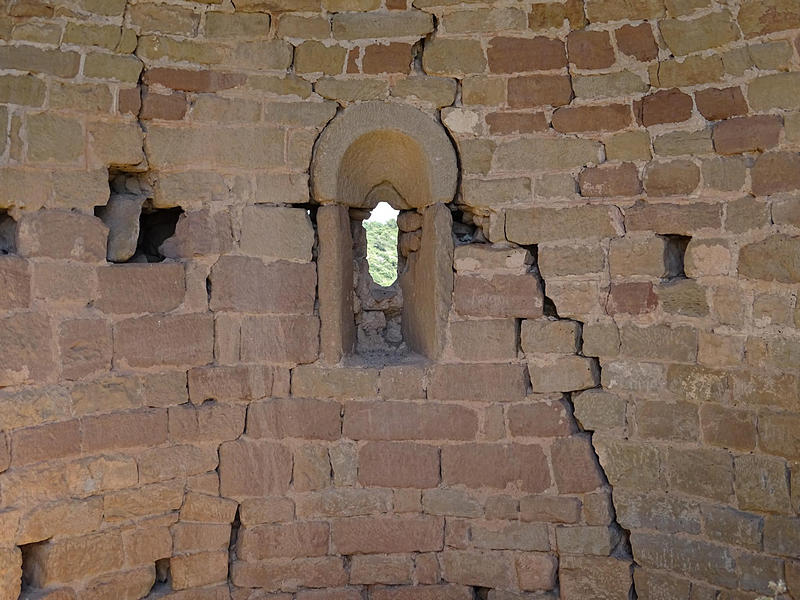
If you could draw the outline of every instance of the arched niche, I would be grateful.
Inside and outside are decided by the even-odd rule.
[[[321,353],[323,361],[334,364],[354,352],[356,333],[353,311],[353,242],[350,226],[350,209],[372,210],[379,202],[387,202],[397,210],[415,210],[423,216],[419,250],[410,255],[399,281],[403,294],[402,325],[404,341],[410,349],[431,359],[437,359],[443,351],[453,287],[453,257],[452,218],[447,205],[455,195],[458,178],[456,152],[443,127],[431,117],[413,107],[397,104],[370,102],[351,106],[340,113],[323,131],[315,147],[311,168],[312,195],[319,208],[316,214],[319,240],[319,303],[321,326]]]

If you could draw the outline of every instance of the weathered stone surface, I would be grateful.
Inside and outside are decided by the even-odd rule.
[[[786,235],[774,235],[762,241],[749,244],[740,249],[738,268],[740,274],[747,278],[786,283],[794,283],[800,280],[800,238]]]
[[[309,217],[304,209],[256,205],[246,207],[243,212],[240,245],[242,252],[248,255],[277,260],[307,262],[311,261],[311,251],[314,244],[314,234]]]
[[[224,443],[220,447],[220,491],[223,496],[232,497],[237,499],[250,496],[260,496],[285,493],[288,488],[291,477],[292,453],[285,447],[275,443],[259,441],[238,440]]]

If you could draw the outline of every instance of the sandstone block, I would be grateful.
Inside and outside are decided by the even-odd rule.
[[[353,402],[345,404],[342,436],[356,440],[433,440],[437,439],[468,440],[474,439],[477,432],[478,423],[477,414],[468,408],[454,405],[433,403],[421,404],[406,402],[381,401],[383,402]]]
[[[442,571],[444,579],[451,582],[468,585],[505,589],[515,589],[517,585],[517,578],[513,561],[509,560],[507,554],[499,552],[484,552],[448,550],[441,554]]]
[[[578,356],[554,355],[541,355],[528,356],[528,364],[532,387],[535,393],[565,392],[586,389],[596,386],[599,382],[599,373],[595,359]]]
[[[69,538],[56,542],[50,542],[32,547],[30,555],[26,557],[24,578],[36,587],[48,587],[54,584],[78,581],[88,576],[119,570],[123,563],[123,550],[122,539],[119,533],[111,531],[81,537]]]
[[[334,488],[326,490],[304,494],[298,498],[296,510],[298,517],[309,518],[344,517],[375,515],[389,512],[392,505],[392,494],[390,490],[351,488]]]
[[[450,323],[450,335],[452,351],[458,359],[468,361],[488,360],[493,361],[511,360],[516,358],[517,354],[516,342],[517,332],[516,322],[509,319],[496,319],[490,320],[456,321]]]
[[[697,578],[710,583],[727,587],[736,585],[735,561],[729,548],[713,544],[700,540],[654,533],[642,533],[634,532],[631,537],[634,555],[638,563],[644,566],[683,573],[691,571]]]
[[[718,154],[735,154],[745,152],[763,152],[777,146],[782,124],[779,118],[768,116],[754,116],[723,121],[714,128],[714,147]]]
[[[114,328],[114,361],[134,367],[143,367],[159,365],[169,365],[204,364],[212,360],[213,352],[213,322],[209,314],[186,314],[169,316],[143,316],[118,322]]]
[[[688,195],[694,193],[700,182],[700,168],[690,160],[674,160],[667,162],[653,162],[645,169],[644,187],[649,195],[654,196]]]
[[[782,459],[775,457],[752,455],[745,455],[735,458],[735,490],[739,508],[746,510],[765,512],[791,512],[791,505],[787,480],[786,463]]]
[[[4,359],[0,372],[0,386],[16,385],[34,381],[44,381],[53,374],[55,367],[52,349],[53,334],[50,321],[43,315],[25,312],[11,314],[0,320],[0,345],[4,350]]]
[[[800,178],[797,168],[800,163],[800,155],[792,152],[770,152],[761,155],[757,158],[754,166],[751,171],[752,187],[754,195],[764,196],[782,192],[788,192],[800,189]]]
[[[220,447],[220,491],[222,495],[235,498],[286,493],[288,489],[292,470],[292,460],[290,451],[284,446],[269,442],[241,440],[222,443]]]
[[[99,262],[105,260],[105,249],[108,230],[98,218],[57,210],[47,210],[35,213],[27,213],[20,218],[17,231],[17,250],[20,255],[28,257],[44,257],[60,259],[71,259],[83,262]]]
[[[573,95],[572,85],[569,77],[561,75],[530,75],[510,78],[508,82],[508,103],[511,108],[523,108],[545,106],[562,106],[570,103]],[[537,127],[538,131],[546,127]]]
[[[454,305],[457,312],[462,316],[503,318],[514,317],[536,318],[542,316],[543,298],[539,282],[532,274],[511,275],[497,274],[489,278],[466,275],[457,275],[455,279],[454,292]]]
[[[333,521],[331,525],[331,539],[334,550],[341,554],[361,554],[442,551],[443,545],[444,518],[428,516],[410,517],[358,517]]]
[[[58,423],[46,424],[31,428],[14,431],[11,437],[12,461],[12,466],[21,466],[41,461],[66,457],[80,453],[80,424],[78,420],[71,420]]]
[[[498,37],[490,41],[488,51],[488,61],[490,70],[495,73],[516,73],[521,72],[557,69],[567,66],[567,58],[564,43],[559,40],[543,37],[526,38]]]
[[[479,40],[435,38],[426,45],[423,55],[423,69],[428,74],[449,77],[458,77],[468,74],[483,73],[488,64]]]
[[[746,0],[740,9],[737,20],[746,38],[749,38],[777,31],[794,28],[800,26],[800,19],[792,7],[791,0],[768,0],[764,2],[760,2],[753,0]]]
[[[420,11],[401,12],[384,14],[361,14],[357,13],[345,14],[336,14],[333,19],[333,33],[335,38],[343,40],[394,37],[410,37],[417,38],[433,31],[433,20],[431,15]]]
[[[635,58],[640,61],[647,61],[654,60],[658,55],[658,46],[653,35],[652,26],[648,23],[644,23],[639,25],[624,25],[614,32],[618,48],[624,53]]]
[[[350,574],[350,584],[365,584],[369,585],[376,584],[410,584],[413,564],[410,556],[384,555],[355,555],[352,560]]]
[[[505,142],[499,145],[493,156],[492,167],[494,171],[532,171],[550,169],[566,169],[600,162],[599,154],[600,144],[589,140],[575,139],[523,138],[517,140]]]
[[[359,449],[358,458],[359,464],[358,481],[365,486],[404,488],[431,488],[437,486],[440,479],[439,452],[436,447],[406,442],[370,442]]]
[[[710,88],[695,92],[695,99],[699,112],[707,119],[712,121],[725,119],[746,114],[748,110],[746,102],[740,87],[721,88]]]
[[[163,263],[150,265],[129,264],[98,268],[98,290],[99,296],[95,304],[100,310],[112,314],[168,312],[181,304],[184,298],[186,285],[183,265],[174,263]]]
[[[506,234],[509,240],[525,245],[558,240],[614,237],[618,234],[615,223],[616,215],[610,208],[597,205],[583,205],[564,209],[542,208],[508,210],[506,218]]]
[[[559,563],[559,581],[561,585],[561,592],[566,600],[576,600],[587,594],[599,600],[624,600],[628,595],[632,584],[631,563],[627,561],[614,558],[563,556]]]
[[[606,106],[589,106],[560,108],[553,113],[552,122],[553,128],[563,133],[572,133],[594,131],[615,131],[627,128],[632,123],[632,116],[629,106],[620,104],[613,104]]]
[[[180,590],[218,583],[226,582],[228,575],[228,551],[207,552],[174,556],[170,558],[170,572],[173,589]]]
[[[314,244],[314,234],[309,218],[304,209],[299,209],[257,205],[244,207],[240,248],[245,254],[273,259],[306,262],[311,261],[311,251]]]
[[[335,402],[316,400],[294,399],[268,400],[251,404],[248,410],[247,434],[252,437],[261,438],[294,438],[333,440],[340,438],[341,427],[340,405]]]
[[[641,193],[642,189],[638,170],[633,163],[623,163],[618,165],[588,168],[583,170],[579,177],[579,183],[581,195],[587,197],[635,196]]]
[[[556,437],[568,435],[574,432],[575,427],[568,408],[561,400],[548,399],[543,401],[529,401],[525,403],[511,405],[508,409],[507,414],[509,429],[512,436],[527,437]]]
[[[510,401],[522,399],[527,388],[524,366],[509,364],[472,364],[466,366],[462,364],[441,364],[433,368],[428,389],[429,399],[442,400],[470,400],[483,401],[487,398],[502,401]]]
[[[437,107],[449,106],[454,101],[456,90],[456,84],[454,80],[444,78],[421,76],[415,76],[399,80],[393,86],[391,90],[391,96],[396,97],[413,98],[423,102],[430,103]]]
[[[318,357],[319,321],[316,317],[287,315],[283,316],[251,316],[244,317],[242,324],[241,359],[248,362],[263,361],[279,364],[292,364],[313,362]]]
[[[788,283],[800,281],[800,258],[797,250],[800,245],[800,238],[786,235],[773,235],[762,241],[748,244],[740,249],[738,268],[739,274],[747,278]]]
[[[328,551],[329,539],[329,524],[324,522],[297,522],[283,525],[260,525],[244,528],[241,533],[237,543],[237,556],[246,561],[251,561],[283,557],[308,557],[325,555]]]
[[[0,256],[0,309],[6,310],[29,307],[31,298],[31,276],[28,262],[23,259],[12,256]]]
[[[664,5],[662,0],[637,0],[633,2],[594,0],[588,0],[585,7],[587,17],[591,23],[625,20],[640,20],[656,19],[664,15]]]
[[[227,524],[233,522],[234,517],[238,506],[234,501],[198,493],[188,493],[181,508],[180,517],[182,521],[189,521],[207,523],[220,523]]]
[[[634,101],[634,112],[639,123],[647,127],[664,123],[677,123],[685,121],[691,118],[693,106],[692,97],[676,89],[660,91],[644,97],[639,101]]]
[[[292,385],[292,395],[297,397],[318,398],[373,398],[377,396],[379,370],[371,368],[323,368],[315,366],[303,366],[293,370]]]
[[[276,369],[257,365],[243,365],[237,366],[199,367],[189,370],[188,379],[189,397],[194,405],[200,406],[207,400],[228,401],[251,400],[278,393],[280,373]]]
[[[428,514],[448,516],[469,517],[483,517],[483,507],[479,500],[469,494],[459,490],[449,489],[435,489],[423,491],[422,502],[423,511]]]
[[[284,590],[294,590],[300,587],[331,588],[345,585],[347,581],[347,573],[345,572],[342,558],[333,556],[292,559],[278,559],[256,562],[237,562],[233,564],[231,579],[235,586],[252,588],[256,587],[271,591]]]
[[[685,205],[670,203],[654,203],[640,202],[625,211],[625,225],[627,231],[638,231],[645,230],[664,235],[690,235],[699,230],[707,228],[714,229],[720,229],[722,225],[721,205],[712,203],[696,203]]]
[[[711,13],[702,17],[690,20],[666,19],[659,22],[659,28],[666,44],[676,56],[684,55],[724,45],[739,38],[739,33],[728,11],[721,11]]]
[[[486,486],[503,490],[509,482],[517,482],[521,489],[528,492],[540,492],[550,487],[551,483],[550,471],[541,446],[517,444],[506,445],[494,444],[472,444],[447,446],[442,449],[442,481],[448,485],[462,484],[470,488],[480,488]]]

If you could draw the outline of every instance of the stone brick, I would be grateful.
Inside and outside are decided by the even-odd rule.
[[[603,477],[590,438],[582,435],[557,439],[552,446],[551,451],[554,477],[560,493],[579,493],[593,491],[602,485]]]
[[[781,516],[769,516],[765,518],[764,533],[764,548],[768,552],[784,556],[793,556],[800,536],[800,520],[796,518]]]
[[[793,9],[792,0],[768,0],[764,2],[759,2],[755,0],[745,0],[740,8],[737,20],[746,38],[749,38],[773,32],[800,27],[800,18]]]
[[[597,273],[603,270],[605,265],[605,256],[602,249],[590,246],[549,246],[539,245],[538,265],[542,276],[546,279],[554,276],[565,275],[584,275],[592,273]]]
[[[601,0],[586,0],[586,15],[591,23],[625,20],[642,20],[655,19],[664,15],[664,5],[663,0],[637,0],[633,3],[613,1],[609,2]]]
[[[168,312],[180,305],[183,301],[186,288],[183,265],[174,263],[164,263],[149,265],[118,265],[98,269],[98,298],[95,304],[102,311],[113,314],[156,312]]]
[[[174,556],[170,558],[170,573],[173,589],[180,590],[218,583],[225,582],[228,576],[228,552],[226,551],[206,552]]]
[[[343,47],[339,46],[326,46],[319,42],[315,41],[306,41],[299,45],[295,50],[295,64],[298,73],[323,73],[329,75],[337,75],[342,73],[344,67],[347,50]]]
[[[666,19],[659,22],[659,27],[665,42],[675,56],[680,56],[724,45],[739,38],[739,33],[728,11],[721,11],[711,13],[702,17],[690,20]]]
[[[756,431],[755,416],[751,413],[712,404],[704,404],[700,410],[700,419],[703,438],[706,443],[718,446],[745,451],[751,450],[755,447],[756,439]]]
[[[43,315],[27,312],[13,313],[0,320],[0,345],[4,350],[4,360],[0,372],[0,386],[15,385],[33,381],[45,381],[54,371],[55,367],[53,353],[53,332],[49,319]]]
[[[419,516],[406,518],[396,517],[358,517],[333,521],[331,525],[331,540],[334,550],[341,554],[362,554],[442,551],[443,545],[444,518],[439,517]]]
[[[221,38],[247,38],[254,39],[266,34],[269,30],[270,24],[270,15],[261,13],[227,13],[210,11],[205,14],[204,32],[206,37]]]
[[[685,121],[691,118],[693,106],[692,97],[677,89],[660,91],[644,97],[638,101],[634,101],[633,109],[638,122],[646,127],[664,123],[677,123]]]
[[[347,517],[373,515],[389,512],[392,504],[392,494],[390,490],[369,490],[357,488],[333,488],[327,490],[305,494],[297,499],[297,515],[304,518]]]
[[[379,13],[366,14],[352,13],[341,13],[333,16],[333,34],[336,39],[345,40],[392,37],[410,37],[417,38],[434,31],[432,15],[419,11],[405,11],[407,12],[383,14]]]
[[[469,40],[434,38],[431,42],[427,43],[423,55],[423,68],[426,73],[431,75],[454,76],[462,76],[468,74],[485,72],[487,61],[479,40]]]
[[[544,37],[524,38],[498,37],[490,40],[487,53],[489,68],[494,73],[517,73],[521,72],[557,69],[567,66],[567,58],[564,43],[559,40]]]
[[[777,146],[782,126],[780,118],[769,116],[754,116],[723,121],[714,128],[714,147],[718,154],[735,154],[745,152],[763,152]]]
[[[648,23],[643,23],[639,25],[625,24],[614,32],[618,47],[622,53],[635,57],[638,61],[649,61],[658,58],[658,46],[653,35],[652,26]]]
[[[384,402],[353,402],[345,404],[342,435],[353,440],[432,440],[436,439],[473,440],[477,432],[478,420],[476,413],[468,408],[449,404],[421,404],[406,402],[382,401]]]
[[[391,43],[387,45],[370,45],[365,48],[362,63],[364,73],[372,74],[391,73],[407,73],[411,70],[412,54],[412,45],[404,43]]]
[[[705,118],[712,121],[725,119],[746,114],[748,110],[746,102],[740,87],[721,88],[709,88],[695,92],[695,99],[698,110]]]
[[[563,556],[559,562],[559,568],[558,575],[563,597],[568,600],[578,599],[587,594],[591,597],[600,600],[622,600],[627,597],[632,583],[631,568],[631,563],[627,561],[609,557],[593,557]]]
[[[496,171],[523,171],[572,168],[600,162],[599,153],[600,147],[598,143],[587,140],[565,139],[525,138],[500,144],[493,155],[492,168]]]
[[[609,255],[610,268],[612,277],[625,277],[639,275],[661,278],[667,275],[667,266],[665,262],[666,242],[662,237],[655,236],[646,238],[626,237],[612,240]]]
[[[144,73],[143,80],[147,85],[157,84],[171,89],[188,92],[215,92],[236,87],[246,82],[246,76],[241,74],[207,70],[195,70],[161,67],[147,69]]]
[[[546,130],[548,126],[544,113],[501,112],[486,114],[486,121],[491,133],[497,135],[503,135],[515,133],[529,133]]]
[[[557,355],[536,355],[528,357],[528,362],[532,388],[535,393],[565,392],[574,391],[595,387],[599,382],[599,374],[595,359],[578,356]]]
[[[696,231],[707,228],[721,229],[721,208],[720,204],[704,203],[696,203],[685,205],[670,203],[654,203],[640,202],[625,211],[625,224],[628,231],[638,231],[645,230],[664,235],[690,235]]]
[[[463,484],[469,488],[479,488],[485,486],[498,489],[504,489],[509,482],[518,482],[520,489],[529,492],[541,492],[550,487],[551,479],[549,468],[541,446],[517,444],[506,445],[474,443],[456,446],[445,446],[442,450],[442,480],[447,485]]]
[[[180,512],[180,517],[182,521],[190,521],[206,523],[221,523],[228,524],[233,522],[238,506],[236,502],[231,500],[216,497],[198,493],[187,494]]]
[[[30,305],[31,295],[31,276],[28,262],[23,259],[12,256],[0,256],[0,309],[6,310],[22,308],[26,308]]]
[[[422,498],[422,505],[424,512],[428,514],[439,515],[465,517],[483,517],[483,507],[479,500],[469,494],[459,490],[449,489],[424,490]]]
[[[345,585],[347,581],[347,573],[345,572],[342,558],[334,556],[302,558],[290,561],[282,560],[274,560],[251,563],[243,562],[234,562],[231,573],[231,580],[235,586],[252,588],[256,587],[271,591],[276,591],[282,589],[294,590],[300,587],[331,588]]]
[[[294,503],[291,499],[281,496],[263,497],[249,498],[244,500],[238,505],[240,509],[240,518],[242,525],[248,527],[265,523],[278,523],[292,521],[294,517],[295,507]],[[300,514],[297,516],[309,516],[306,514]]]
[[[650,137],[647,132],[643,130],[634,130],[616,134],[606,139],[606,156],[608,160],[648,160],[652,157]]]
[[[266,263],[257,258],[227,256],[221,258],[212,269],[210,279],[212,287],[210,304],[213,310],[232,310],[289,314],[311,314],[313,306],[316,282],[316,270],[313,264],[295,264],[285,261]]]
[[[758,428],[759,432],[759,447],[764,451],[779,456],[794,460],[800,459],[800,443],[794,433],[797,429],[800,417],[790,414],[764,413],[759,416]]]
[[[576,98],[598,98],[628,96],[646,92],[649,88],[648,84],[638,75],[628,70],[624,70],[613,73],[577,76],[573,78],[572,83]]]
[[[512,275],[496,274],[489,279],[463,275],[456,276],[454,290],[454,305],[457,312],[463,316],[504,318],[511,317],[521,317],[536,318],[542,315],[543,298],[539,283],[533,275]]]
[[[661,284],[657,289],[657,293],[661,307],[667,313],[698,317],[708,315],[709,311],[706,288],[694,281],[678,279],[674,281]]]
[[[488,397],[501,401],[521,400],[524,396],[527,385],[524,365],[509,364],[473,364],[466,366],[462,364],[439,364],[432,369],[428,391],[430,400],[470,400],[481,401]]]
[[[201,314],[188,314],[165,317],[146,316],[129,319],[116,323],[114,330],[114,360],[131,366],[140,367],[159,365],[167,365],[204,364],[211,361],[213,352],[213,322],[209,316]]]
[[[551,555],[529,553],[518,556],[515,561],[518,579],[520,588],[527,591],[540,590],[548,590],[554,588],[557,569],[557,559]]]
[[[790,152],[772,152],[759,155],[751,172],[753,194],[760,196],[770,195],[775,193],[793,191],[800,188],[800,177],[798,169],[800,162],[800,155]]]
[[[141,119],[146,120],[158,119],[161,120],[182,120],[186,114],[189,107],[189,103],[184,92],[175,92],[168,94],[159,94],[146,91],[142,94],[141,101],[141,109],[138,114]]]
[[[593,31],[579,30],[570,32],[567,38],[567,50],[570,62],[580,69],[600,69],[610,67],[616,60],[608,31]]]
[[[507,555],[499,552],[484,552],[447,550],[441,556],[441,561],[443,573],[445,580],[463,584],[490,588],[511,589],[516,588],[516,573],[513,562],[507,559]]]
[[[452,352],[458,359],[468,361],[475,361],[486,360],[491,361],[514,360],[517,355],[517,325],[512,319],[495,319],[490,320],[456,321],[450,323],[450,335]]]
[[[571,321],[533,320],[523,320],[521,334],[521,347],[525,353],[547,353],[572,354],[577,352],[580,335],[580,327],[578,323]]]
[[[615,222],[616,213],[607,207],[596,205],[584,205],[561,209],[545,208],[523,209],[512,209],[507,211],[506,224],[506,234],[509,240],[521,244],[534,244],[558,240],[615,237],[617,233]]]
[[[327,448],[319,446],[304,445],[294,450],[292,484],[295,490],[300,492],[318,490],[329,486],[331,478],[331,464]]]
[[[641,437],[646,438],[692,441],[698,438],[698,420],[697,407],[690,403],[681,402],[672,404],[661,401],[639,401],[636,406],[636,418],[637,430]]]
[[[299,522],[290,524],[274,525],[259,525],[245,528],[241,531],[237,543],[237,556],[242,560],[251,561],[282,557],[306,557],[326,555],[328,551],[329,533],[329,524],[324,522]]]
[[[456,86],[455,80],[435,77],[418,76],[414,76],[396,81],[391,90],[391,96],[396,97],[413,98],[423,102],[430,103],[437,107],[449,106],[455,100]]]
[[[285,493],[288,489],[291,478],[292,465],[291,452],[285,447],[275,443],[245,440],[238,440],[224,443],[220,446],[220,490],[222,495],[236,498]]]
[[[313,366],[305,366],[293,369],[292,386],[292,395],[297,397],[320,398],[375,398],[378,393],[378,369],[366,368],[328,368]]]
[[[569,77],[561,75],[528,75],[530,76],[512,77],[508,82],[508,103],[511,108],[522,108],[544,106],[560,106],[569,104],[573,96],[572,85]]]
[[[579,184],[581,195],[585,197],[602,197],[635,196],[642,192],[642,185],[639,179],[638,168],[632,163],[624,163],[617,165],[603,166],[584,169],[579,175]]]
[[[371,442],[359,449],[359,482],[365,486],[426,488],[438,486],[439,481],[439,453],[436,447],[403,442]]]
[[[571,133],[591,131],[613,131],[627,128],[632,122],[631,112],[627,105],[614,104],[606,106],[589,106],[562,108],[555,111],[552,120],[553,128],[563,133]]]
[[[68,259],[92,263],[105,261],[106,251],[106,238],[109,231],[98,218],[65,211],[52,210],[33,213],[26,213],[20,218],[17,228],[17,251],[21,256],[32,257],[43,257],[59,259]]]
[[[798,257],[797,249],[800,244],[800,238],[783,235],[773,235],[762,241],[748,244],[740,249],[738,267],[739,274],[745,278],[792,283],[800,280],[800,261]]]
[[[746,455],[735,458],[735,488],[739,509],[766,512],[791,512],[786,464],[784,460],[774,457],[754,455]]]
[[[80,423],[76,420],[47,424],[32,428],[17,430],[11,435],[12,466],[22,466],[41,461],[67,457],[80,453],[81,441]]]
[[[49,50],[27,45],[16,46],[6,45],[0,49],[0,62],[5,68],[36,73],[43,73],[59,77],[70,78],[77,75],[80,63],[80,55],[75,52],[67,51]]]
[[[315,39],[326,39],[330,37],[331,27],[329,20],[321,15],[307,17],[290,14],[281,14],[277,26],[277,33],[279,37],[286,38]]]
[[[729,548],[694,539],[655,533],[644,533],[634,532],[631,537],[634,557],[639,565],[683,573],[691,573],[698,579],[726,587],[736,587],[735,560]]]
[[[650,196],[690,195],[697,189],[700,182],[700,169],[693,161],[680,159],[667,162],[653,162],[645,169],[644,188]]]
[[[633,282],[629,283],[611,283],[605,309],[608,315],[624,314],[641,315],[652,311],[658,306],[658,298],[654,291],[652,283],[646,282]]]

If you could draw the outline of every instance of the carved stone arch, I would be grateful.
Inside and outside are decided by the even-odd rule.
[[[400,279],[403,300],[402,327],[404,340],[409,349],[436,360],[443,351],[453,288],[453,249],[451,212],[446,206],[455,196],[458,178],[456,151],[444,128],[435,120],[416,108],[399,104],[369,102],[348,107],[329,123],[317,141],[311,167],[312,197],[320,207],[316,213],[319,239],[319,305],[321,325],[321,354],[324,362],[336,363],[354,351],[356,334],[353,313],[353,240],[350,229],[349,209],[372,209],[383,200],[398,210],[417,210],[423,217],[420,248],[410,256]]]
[[[323,131],[317,143],[311,170],[313,200],[321,204],[335,203],[357,208],[373,208],[379,199],[370,193],[379,186],[389,184],[399,196],[394,198],[398,209],[423,208],[433,204],[450,202],[455,195],[457,183],[457,163],[455,150],[443,127],[429,116],[417,109],[406,105],[377,102],[367,102],[349,107],[339,114]]]

